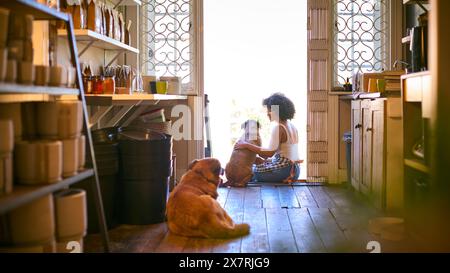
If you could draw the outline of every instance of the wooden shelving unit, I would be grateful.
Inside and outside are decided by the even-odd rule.
[[[162,101],[168,101],[187,100],[188,96],[180,95],[147,94],[142,94],[124,95],[119,94],[117,95],[85,95],[87,103],[87,105],[96,106],[96,112],[90,116],[90,127],[94,126],[100,122],[105,125],[101,127],[110,127],[117,126],[121,124],[128,124],[140,114],[146,110],[148,106],[155,105]],[[111,113],[114,108],[120,108],[111,116],[106,120],[105,119],[108,113]]]
[[[30,186],[14,185],[13,192],[9,194],[0,196],[0,214],[4,214],[18,207],[26,204],[38,198],[69,186],[90,177],[94,177],[93,182],[93,193],[99,221],[100,231],[102,235],[103,244],[105,252],[109,252],[109,241],[105,218],[96,165],[94,149],[92,143],[92,138],[89,127],[86,102],[85,100],[77,49],[73,27],[72,17],[66,14],[31,0],[0,0],[0,6],[11,10],[33,15],[36,20],[57,20],[64,21],[67,31],[65,34],[69,41],[70,57],[73,65],[76,69],[76,83],[78,88],[68,88],[40,86],[0,83],[0,103],[31,101],[47,100],[55,97],[59,98],[67,96],[74,97],[81,101],[83,110],[84,124],[84,133],[86,136],[86,142],[93,166],[92,169],[88,169],[54,184],[35,186]]]
[[[4,103],[36,102],[42,102],[56,100],[54,99],[64,97],[71,96],[76,98],[79,94],[79,90],[74,88],[49,87],[47,86],[36,86],[24,85],[5,83],[0,83],[0,101]]]
[[[59,95],[79,95],[79,89],[73,88],[56,87],[46,86],[23,85],[17,84],[4,83],[0,83],[0,95],[9,94],[36,94]]]
[[[116,105],[120,106],[127,105],[152,105],[159,101],[174,100],[186,100],[188,96],[178,95],[174,95],[152,94],[142,94],[124,95],[118,94],[116,95],[86,95],[86,101],[88,105],[99,106],[109,106]]]
[[[404,75],[401,77],[404,124],[404,135],[403,139],[404,145],[404,182],[405,204],[405,221],[410,235],[417,239],[417,233],[427,229],[427,223],[422,219],[427,219],[429,213],[426,208],[428,208],[431,199],[430,190],[431,186],[430,179],[431,170],[430,161],[430,125],[431,107],[430,103],[431,77],[430,72],[422,72]],[[415,155],[412,148],[423,139],[423,149],[424,159]]]
[[[90,46],[96,47],[101,49],[110,50],[115,50],[131,52],[139,55],[139,49],[132,47],[114,39],[95,32],[87,29],[75,29],[74,32],[77,42],[81,42],[91,44]],[[58,36],[63,37],[67,36],[67,30],[58,30]]]
[[[25,14],[33,14],[35,20],[54,20],[69,21],[69,15],[57,11],[57,10],[50,8],[35,1],[31,0],[0,0],[0,6],[12,10],[18,10]]]

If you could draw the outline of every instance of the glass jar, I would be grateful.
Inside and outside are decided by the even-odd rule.
[[[104,79],[103,89],[103,93],[106,94],[115,94],[115,86],[116,88],[115,81],[115,76],[106,76]]]
[[[93,79],[93,94],[103,94],[104,84],[104,80],[103,76],[94,76]]]
[[[83,85],[85,94],[93,94],[93,81],[92,76],[83,76]]]

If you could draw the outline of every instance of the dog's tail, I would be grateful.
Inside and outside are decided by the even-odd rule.
[[[241,223],[243,224],[235,224],[234,229],[232,229],[228,234],[230,239],[231,238],[244,236],[248,234],[249,234],[250,230],[250,226],[246,223]]]
[[[206,237],[220,239],[226,239],[240,237],[249,234],[250,230],[250,226],[245,223],[241,223],[243,224],[235,224],[231,227],[225,224],[225,225],[220,224],[206,231],[207,235]]]
[[[203,224],[200,227],[201,233],[205,236],[203,237],[212,238],[222,239],[233,238],[243,236],[249,234],[250,230],[250,226],[245,223],[239,224],[235,224],[231,218],[225,210],[221,207],[219,203],[208,195],[203,195],[199,197],[203,200],[204,207],[209,209],[205,213],[202,220]]]

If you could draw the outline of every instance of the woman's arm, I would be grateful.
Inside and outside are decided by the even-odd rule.
[[[234,149],[247,149],[251,151],[256,153],[262,157],[266,158],[274,155],[276,151],[275,150],[273,151],[263,150],[261,147],[247,142],[242,141],[235,144]]]

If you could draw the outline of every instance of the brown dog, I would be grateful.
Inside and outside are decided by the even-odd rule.
[[[225,170],[227,181],[227,185],[238,187],[245,187],[252,177],[253,175],[252,167],[255,162],[257,154],[247,149],[243,149],[241,150],[234,150],[227,165],[226,166]],[[244,133],[238,141],[245,141],[256,145],[261,147],[261,138],[259,134],[259,130],[260,126],[259,122],[252,120],[248,120],[241,126],[245,131]]]
[[[195,160],[190,164],[189,169],[182,177],[180,182],[171,193],[167,205],[167,211],[168,227],[171,232],[178,235],[190,237],[217,238],[231,238],[245,235],[249,233],[249,224],[235,224],[227,213],[215,199],[218,197],[217,188],[221,180],[220,175],[223,174],[223,169],[217,159],[207,158],[208,159]]]

